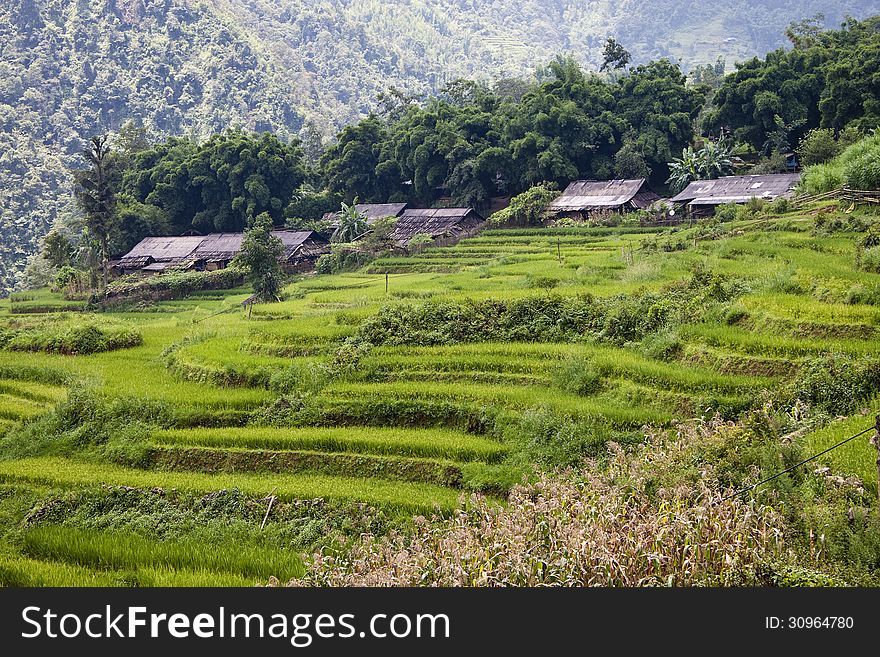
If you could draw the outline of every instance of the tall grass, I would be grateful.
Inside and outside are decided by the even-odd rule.
[[[37,457],[0,462],[0,481],[32,483],[63,487],[80,487],[99,484],[118,485],[147,488],[173,488],[193,492],[208,492],[237,487],[247,494],[261,496],[266,495],[274,489],[278,497],[286,500],[323,498],[344,501],[361,501],[397,511],[408,512],[424,512],[436,506],[450,510],[455,504],[459,494],[454,490],[430,484],[388,481],[370,478],[338,477],[306,474],[288,475],[227,473],[217,474],[147,471],[95,463],[80,462],[56,457]]]
[[[493,462],[502,458],[508,449],[502,444],[492,440],[450,430],[436,429],[407,429],[363,427],[331,428],[327,427],[275,428],[267,427],[244,427],[240,428],[209,429],[205,428],[156,431],[150,438],[155,442],[164,445],[281,450],[310,450],[419,457],[445,458],[457,461],[479,460]]]
[[[23,537],[23,551],[32,557],[82,565],[105,570],[136,569],[145,566],[165,568],[170,570],[209,571],[233,574],[243,577],[266,578],[287,573],[292,577],[303,572],[303,564],[298,554],[272,547],[242,544],[209,543],[189,540],[155,541],[131,533],[111,533],[61,526],[43,526],[29,530]]]
[[[651,495],[656,468],[667,458],[651,447],[630,456],[617,449],[605,473],[589,468],[575,478],[542,477],[536,484],[514,488],[506,507],[492,507],[478,497],[459,509],[449,520],[419,521],[411,532],[378,539],[366,536],[345,555],[316,554],[304,578],[296,585],[342,586],[690,586],[754,584],[757,567],[782,555],[782,520],[771,508],[753,506],[735,499],[726,500],[701,478],[694,488],[683,485],[665,491],[656,498]],[[668,448],[674,455],[682,446]]]

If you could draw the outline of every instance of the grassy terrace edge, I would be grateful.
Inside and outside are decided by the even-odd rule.
[[[62,487],[80,487],[104,484],[149,488],[159,487],[200,493],[235,488],[253,496],[268,496],[273,490],[278,497],[285,500],[322,498],[348,502],[357,501],[404,513],[421,513],[432,510],[435,506],[445,511],[453,509],[457,504],[460,492],[439,486],[366,478],[353,478],[318,475],[287,475],[226,473],[214,474],[141,470],[114,465],[75,461],[56,457],[36,457],[0,462],[0,482],[27,482]]]

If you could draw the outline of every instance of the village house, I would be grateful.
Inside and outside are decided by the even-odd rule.
[[[671,199],[673,204],[686,206],[691,214],[697,216],[712,214],[718,205],[732,203],[740,204],[749,202],[753,197],[769,201],[781,197],[791,197],[800,181],[800,173],[784,173],[778,174],[728,176],[710,180],[693,181],[683,190]]]
[[[661,198],[648,188],[645,179],[628,179],[602,181],[582,180],[571,182],[562,193],[547,208],[548,215],[557,218],[571,218],[584,221],[592,214],[598,212],[618,212],[647,209]]]
[[[450,245],[465,237],[473,235],[481,229],[485,221],[473,208],[434,208],[432,209],[407,209],[399,215],[392,229],[390,237],[398,246],[406,248],[418,236],[424,236],[428,243],[435,246]]]
[[[244,237],[244,233],[215,233],[202,236],[146,237],[114,264],[115,272],[122,274],[138,273],[149,274],[162,273],[168,269],[183,270],[202,270],[211,271],[227,267],[241,249]],[[284,251],[280,259],[285,272],[292,273],[311,269],[319,256],[329,250],[326,239],[311,231],[276,230],[271,233],[283,243]]]

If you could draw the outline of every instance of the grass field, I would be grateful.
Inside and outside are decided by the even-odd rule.
[[[486,491],[500,503],[510,486],[531,475],[542,455],[601,449],[606,440],[637,441],[642,425],[671,426],[676,422],[719,414],[732,420],[790,383],[806,361],[833,353],[863,360],[880,356],[880,306],[859,302],[852,288],[880,289],[880,275],[855,268],[853,233],[817,233],[810,214],[727,223],[708,238],[702,225],[666,229],[633,227],[487,230],[456,245],[378,259],[356,272],[301,276],[287,286],[283,302],[254,306],[250,320],[238,305],[248,290],[217,291],[99,315],[46,290],[18,294],[0,303],[0,329],[26,319],[60,330],[80,322],[107,322],[139,332],[141,344],[87,355],[0,350],[0,435],[21,441],[28,431],[56,431],[74,448],[60,457],[56,452],[11,459],[0,449],[0,481],[8,492],[0,495],[0,585],[250,585],[271,575],[289,577],[301,571],[300,554],[326,536],[320,522],[294,542],[232,544],[232,532],[213,544],[200,540],[161,540],[129,532],[46,522],[21,523],[50,490],[63,497],[105,486],[209,496],[219,491],[240,491],[251,503],[250,531],[256,536],[270,494],[290,504],[321,499],[364,516],[368,508],[397,521],[416,513],[447,512],[472,490]],[[594,327],[577,335],[521,332],[518,339],[453,340],[442,345],[363,343],[359,329],[382,310],[445,303],[531,303],[548,297],[581,298],[608,304]],[[161,421],[108,446],[89,436],[115,399],[162,409]],[[856,442],[823,458],[823,462],[877,486],[872,447]],[[809,449],[819,451],[858,429],[871,417],[858,415],[831,422],[804,437]],[[51,415],[75,387],[94,396],[95,409]],[[644,308],[625,305],[642,297],[652,300]]]

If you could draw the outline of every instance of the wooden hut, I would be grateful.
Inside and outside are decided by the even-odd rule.
[[[621,180],[602,181],[580,180],[569,184],[560,196],[550,203],[547,209],[548,214],[556,218],[567,217],[580,220],[588,218],[592,213],[604,211],[611,212],[646,209],[661,198],[647,187],[645,179]]]
[[[114,268],[121,274],[135,273],[152,274],[160,273],[169,268],[191,268],[194,263],[191,258],[192,253],[196,250],[203,240],[204,236],[168,236],[166,237],[148,237],[143,239],[130,251],[120,258]]]
[[[698,216],[711,214],[718,205],[732,203],[747,203],[753,198],[768,200],[791,196],[800,181],[800,173],[728,176],[710,180],[693,181],[682,191],[671,199],[674,204],[685,205],[692,214]]]
[[[484,219],[473,208],[436,208],[432,209],[407,209],[398,216],[390,235],[391,239],[399,246],[407,247],[414,238],[419,235],[428,236],[434,245],[445,245],[452,244],[465,237],[475,234],[484,225]]]
[[[146,237],[117,262],[116,269],[124,274],[133,273],[153,274],[162,272],[169,268],[213,271],[227,267],[241,250],[244,238],[244,233],[214,233],[204,236]],[[329,250],[328,241],[312,231],[275,230],[271,234],[282,242],[284,249],[281,259],[283,268],[289,272],[303,271],[311,268],[318,257]]]

